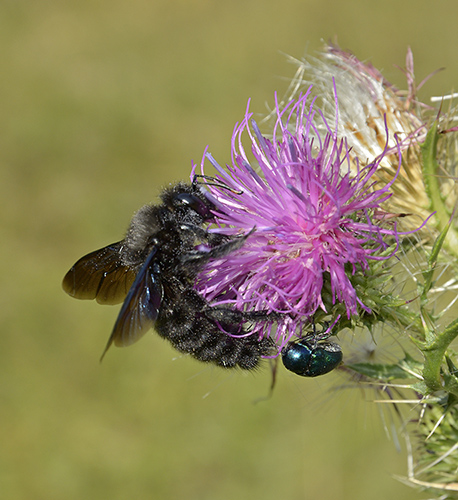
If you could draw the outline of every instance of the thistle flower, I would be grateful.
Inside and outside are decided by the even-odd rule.
[[[199,276],[196,286],[200,293],[213,305],[229,305],[240,310],[277,312],[282,314],[274,334],[272,325],[256,324],[252,333],[274,336],[280,350],[294,334],[301,336],[302,329],[321,313],[337,321],[339,310],[347,319],[362,312],[370,314],[371,308],[357,290],[357,280],[370,272],[371,262],[388,259],[393,252],[383,253],[397,238],[396,227],[387,225],[388,214],[381,207],[390,198],[392,181],[379,186],[375,179],[386,151],[362,167],[357,158],[351,157],[347,141],[337,139],[337,128],[332,130],[325,118],[315,110],[314,100],[309,102],[311,87],[307,92],[281,108],[276,100],[276,120],[271,141],[262,135],[248,108],[242,122],[235,127],[232,139],[232,164],[225,169],[208,153],[206,157],[217,171],[217,182],[210,186],[210,195],[217,208],[218,232],[228,235],[240,235],[256,228],[241,250],[210,262]],[[253,159],[249,157],[243,146],[244,134],[249,136]],[[320,134],[321,129],[327,130],[323,138]]]

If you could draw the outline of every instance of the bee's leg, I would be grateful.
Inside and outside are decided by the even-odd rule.
[[[180,224],[180,229],[184,231],[184,230],[192,232],[194,235],[201,239],[208,239],[209,234],[207,230],[202,228],[203,227],[193,224],[185,223],[181,223],[183,224]]]
[[[233,237],[217,233],[211,233],[199,226],[185,223],[180,225],[181,230],[187,230],[193,234],[194,236],[203,241],[206,242],[213,248],[220,245],[233,239]]]
[[[259,338],[257,334],[251,334],[251,328],[243,324],[250,320],[254,322],[263,321],[274,321],[273,315],[265,311],[255,311],[251,313],[246,313],[228,308],[207,306],[201,312],[215,327],[225,335],[233,342],[252,343],[259,346],[263,356],[273,357],[276,352],[276,347],[274,341],[268,337],[264,337]]]
[[[240,237],[236,237],[226,242],[214,247],[207,251],[195,250],[184,254],[181,258],[182,263],[198,263],[202,266],[211,259],[215,259],[226,255],[242,247],[247,239],[255,230],[255,227],[251,231]]]
[[[223,325],[231,325],[241,329],[241,324],[247,322],[272,322],[280,318],[282,315],[278,313],[261,310],[262,311],[241,311],[227,307],[217,306],[214,307],[208,306],[203,309],[203,313],[210,319],[220,323]]]

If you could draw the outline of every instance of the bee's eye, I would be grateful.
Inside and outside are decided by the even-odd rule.
[[[198,197],[192,194],[186,193],[180,193],[175,196],[174,200],[177,204],[182,206],[186,206],[190,208],[207,220],[213,217],[208,206]]]

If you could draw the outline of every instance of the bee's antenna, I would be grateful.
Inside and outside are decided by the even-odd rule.
[[[205,181],[205,185],[213,186],[218,188],[225,189],[235,194],[239,195],[243,194],[243,190],[236,190],[225,184],[218,179],[214,177],[206,175],[200,174],[195,174],[193,180],[193,184],[198,184],[198,178],[202,179]]]

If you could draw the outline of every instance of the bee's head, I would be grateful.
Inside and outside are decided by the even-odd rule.
[[[164,191],[162,195],[162,199],[165,205],[173,212],[181,213],[183,217],[194,219],[196,223],[201,223],[212,219],[213,215],[211,211],[214,207],[211,201],[206,198],[204,193],[197,183],[189,184],[183,183],[179,183],[170,189]]]
[[[182,192],[176,194],[173,200],[174,205],[177,207],[181,207],[185,209],[191,210],[195,212],[202,217],[204,221],[211,219],[214,216],[211,212],[212,204],[201,195],[199,196],[196,194],[186,192]]]

